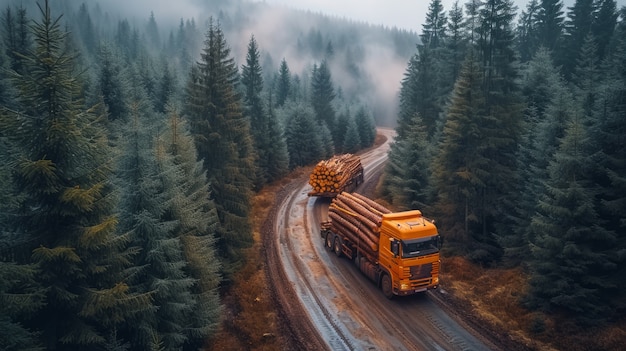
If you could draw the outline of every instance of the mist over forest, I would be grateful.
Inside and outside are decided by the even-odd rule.
[[[197,36],[186,44],[186,62],[175,68],[178,80],[182,83],[186,78],[188,65],[199,57],[209,17],[220,22],[235,61],[239,65],[244,64],[249,38],[254,35],[259,47],[263,72],[267,83],[271,83],[272,76],[278,71],[281,60],[286,60],[292,73],[299,76],[305,85],[308,80],[314,65],[327,58],[334,85],[342,92],[346,105],[366,105],[379,125],[393,127],[398,105],[397,98],[403,73],[419,39],[416,33],[396,28],[391,28],[350,21],[307,11],[299,11],[263,3],[242,1],[213,1],[187,0],[177,2],[175,6],[166,1],[84,1],[95,30],[94,41],[113,41],[119,22],[127,20],[132,30],[137,30],[144,38],[152,15],[154,16],[159,42],[145,47],[155,54],[167,46],[171,35],[175,38],[181,23],[194,22]],[[66,22],[75,24],[81,20],[76,17],[79,3],[71,1],[56,1],[50,4],[54,13],[63,14]],[[37,13],[36,2],[26,4],[16,1],[14,6],[22,6],[30,13]],[[81,35],[81,28],[68,28],[76,37]],[[326,56],[329,45],[333,51],[333,58]]]
[[[467,0],[444,10],[441,0],[431,0],[420,33],[246,1],[134,1],[10,0],[0,11],[0,348],[8,350],[66,349],[71,350],[198,349],[214,338],[228,314],[223,298],[246,262],[245,251],[254,244],[252,202],[258,192],[295,171],[340,153],[356,153],[375,144],[377,126],[396,127],[396,135],[375,195],[397,210],[418,208],[437,220],[445,257],[459,257],[486,269],[518,269],[527,283],[514,303],[529,316],[519,332],[552,344],[554,334],[575,346],[607,350],[623,344],[626,281],[626,147],[626,7],[618,8],[615,0],[574,0],[569,7],[556,0],[532,0],[519,9],[509,0]]]

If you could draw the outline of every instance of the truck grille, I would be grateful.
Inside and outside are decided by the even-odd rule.
[[[432,282],[431,276],[439,274],[439,262],[437,261],[435,262],[413,266],[404,268],[404,276],[409,278],[411,280],[410,283],[412,289],[414,289],[429,286]]]
[[[408,267],[409,269],[409,279],[414,280],[426,278],[430,278],[433,266],[431,262],[427,264],[419,265]]]

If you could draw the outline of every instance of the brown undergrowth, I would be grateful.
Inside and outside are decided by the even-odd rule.
[[[626,340],[626,325],[623,321],[611,326],[599,328],[581,328],[576,326],[569,320],[526,309],[521,305],[521,300],[527,290],[528,278],[521,268],[507,269],[486,269],[476,265],[461,257],[448,257],[442,259],[442,278],[443,286],[453,298],[483,323],[488,324],[489,329],[506,333],[510,338],[532,350],[558,350],[577,351],[600,350],[623,350]]]
[[[265,264],[262,250],[261,227],[276,200],[275,195],[279,189],[293,180],[310,171],[310,167],[306,169],[297,169],[281,180],[265,187],[254,196],[252,203],[252,215],[254,243],[252,247],[245,250],[246,263],[234,277],[232,284],[222,295],[222,300],[225,310],[224,317],[219,332],[212,339],[208,340],[206,350],[218,350],[231,351],[248,350],[252,351],[281,350],[285,344],[281,333],[278,317],[271,298],[265,273]]]

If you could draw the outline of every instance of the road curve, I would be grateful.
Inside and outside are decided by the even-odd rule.
[[[310,187],[303,176],[286,187],[274,215],[273,228],[267,228],[269,232],[275,233],[271,244],[266,246],[266,250],[274,250],[268,256],[280,262],[267,262],[271,266],[280,264],[283,269],[273,269],[274,273],[270,273],[270,280],[282,279],[289,283],[275,289],[274,294],[281,295],[277,299],[286,320],[285,326],[292,329],[291,333],[300,334],[299,343],[307,343],[299,346],[307,349],[354,350],[492,350],[496,348],[482,338],[473,335],[434,303],[437,294],[445,293],[440,290],[431,293],[387,300],[376,286],[357,270],[351,261],[338,257],[324,248],[319,232],[319,223],[325,219],[329,199],[307,197]],[[364,185],[375,181],[383,166],[394,134],[391,129],[382,129],[378,132],[387,135],[387,142],[361,155],[366,177]],[[294,327],[288,320],[298,319],[298,326]],[[301,318],[308,318],[308,322],[303,324]]]

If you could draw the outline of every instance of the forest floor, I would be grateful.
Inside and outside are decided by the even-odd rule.
[[[574,351],[593,350],[621,350],[626,342],[626,321],[609,327],[582,329],[565,320],[554,319],[539,312],[528,310],[520,306],[520,300],[526,291],[527,277],[521,269],[489,269],[478,266],[460,257],[443,257],[441,277],[443,282],[436,296],[437,303],[491,340],[498,340],[506,350],[570,350]],[[309,175],[314,166],[298,169],[283,179],[262,189],[253,200],[254,245],[245,251],[246,263],[222,292],[222,300],[225,311],[219,332],[207,342],[206,350],[250,350],[255,351],[293,349],[299,349],[302,336],[293,335],[293,325],[287,326],[290,321],[285,318],[285,309],[276,305],[276,288],[268,278],[268,269],[262,234],[263,226],[280,200],[281,191],[293,181]],[[297,328],[307,328],[298,324]]]

